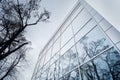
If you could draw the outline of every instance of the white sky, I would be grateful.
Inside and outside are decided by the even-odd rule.
[[[22,79],[22,80],[26,79],[24,80],[30,80],[33,73],[34,67],[36,63],[38,56],[41,50],[49,40],[51,37],[59,27],[62,23],[65,18],[70,11],[78,0],[42,0],[41,6],[46,8],[47,10],[51,12],[50,20],[49,21],[51,22],[47,23],[39,23],[38,25],[29,27],[27,30],[26,36],[28,40],[32,42],[32,45],[30,45],[34,48],[28,53],[27,54],[28,66],[26,66],[24,71],[22,72],[24,77],[24,79]],[[119,17],[120,13],[120,0],[85,0],[90,4],[104,17],[113,25],[120,31],[120,15]]]

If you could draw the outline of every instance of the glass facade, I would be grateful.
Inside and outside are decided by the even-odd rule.
[[[80,0],[76,5],[62,25],[61,25],[59,29],[47,44],[41,52],[38,59],[32,78],[32,80],[119,80],[120,78],[120,35],[119,31],[118,31],[96,11],[88,4],[83,0]]]

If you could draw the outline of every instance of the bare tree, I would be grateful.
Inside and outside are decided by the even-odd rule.
[[[25,28],[30,26],[35,25],[39,22],[42,21],[46,21],[49,17],[49,12],[45,10],[44,11],[43,13],[39,14],[38,15],[39,7],[39,0],[31,0],[23,2],[21,2],[18,0],[2,0],[0,4],[1,11],[0,14],[1,14],[0,19],[1,38],[0,36],[1,40],[0,45],[0,60],[2,60],[8,56],[12,53],[16,51],[25,45],[28,44],[27,40],[26,42],[24,37],[23,39],[23,33],[25,30]],[[33,23],[30,22],[31,19],[35,19]],[[14,47],[12,47],[12,46],[14,43]],[[21,37],[22,35],[22,39],[20,39]],[[24,39],[24,41],[20,41],[22,40]],[[11,46],[12,48],[11,50]]]
[[[20,63],[24,63],[23,62],[25,59],[25,52],[26,50],[25,49],[21,49],[19,50],[15,53],[12,54],[8,57],[1,61],[2,65],[1,64],[0,71],[1,71],[0,74],[0,80],[17,80],[18,74],[17,76],[18,71],[19,73],[18,68],[21,68]]]
[[[26,28],[30,26],[36,25],[37,23],[47,21],[49,18],[49,13],[48,11],[44,9],[43,12],[40,12],[40,8],[39,3],[42,1],[40,0],[0,0],[0,64],[0,79],[2,80],[6,78],[6,76],[11,75],[13,71],[14,73],[15,68],[24,56],[22,55],[25,55],[25,51],[24,50],[26,45],[29,44],[29,41],[27,41],[24,35],[25,31]],[[34,21],[31,21],[32,20]]]

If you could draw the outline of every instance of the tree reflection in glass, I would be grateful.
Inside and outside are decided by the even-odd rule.
[[[79,62],[82,63],[83,63],[94,56],[98,54],[102,51],[108,48],[111,44],[110,43],[102,33],[98,27],[95,28],[95,29],[90,32],[90,33],[85,36],[76,44],[79,57]]]
[[[116,50],[114,49],[116,48],[112,48],[108,50],[101,55],[95,59],[86,64],[83,65],[80,69],[82,75],[81,76],[81,80],[119,80],[120,78],[120,55],[118,51]]]

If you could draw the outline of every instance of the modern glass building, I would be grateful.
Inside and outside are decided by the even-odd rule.
[[[83,0],[79,1],[78,1],[74,8],[70,13],[63,23],[54,35],[40,53],[32,78],[32,80],[120,80],[120,32],[116,29],[103,17],[88,4]]]

